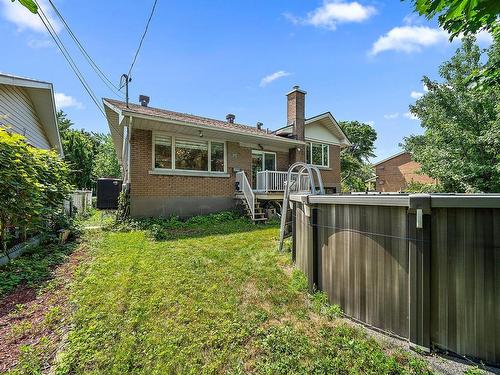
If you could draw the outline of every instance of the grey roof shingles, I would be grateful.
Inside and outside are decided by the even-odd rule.
[[[278,138],[284,141],[285,138],[255,127],[214,119],[199,116],[185,113],[176,112],[168,110],[151,107],[147,107],[137,104],[129,103],[128,109],[125,102],[113,99],[103,98],[104,101],[121,110],[146,115],[158,117],[169,120],[178,121],[192,124],[225,129],[230,130],[235,130],[250,134],[262,136],[267,136],[271,138]]]

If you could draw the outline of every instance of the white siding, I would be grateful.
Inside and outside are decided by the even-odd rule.
[[[322,141],[326,143],[341,144],[340,140],[330,131],[323,125],[317,123],[313,123],[315,124],[310,124],[305,127],[305,136],[306,140],[313,140]]]
[[[0,126],[9,126],[13,132],[24,135],[29,143],[37,148],[48,149],[51,147],[42,125],[37,115],[32,102],[28,94],[25,89],[20,87],[0,84]]]

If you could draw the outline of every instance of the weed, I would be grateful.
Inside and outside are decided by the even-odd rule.
[[[469,375],[483,375],[487,373],[479,368],[480,367],[475,366],[473,367],[469,367],[464,373],[464,374]]]
[[[63,245],[53,244],[42,245],[30,248],[24,254],[5,265],[0,267],[0,272],[2,276],[0,279],[0,297],[4,296],[15,289],[19,285],[24,283],[29,287],[35,287],[40,285],[40,283],[50,278],[53,267],[63,262],[66,258],[68,254],[72,252],[75,247],[75,243],[68,243]]]

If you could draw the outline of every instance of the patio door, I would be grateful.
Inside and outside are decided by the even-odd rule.
[[[257,177],[257,172],[268,170],[272,171],[276,170],[276,153],[254,150],[252,150],[252,188],[256,189]]]

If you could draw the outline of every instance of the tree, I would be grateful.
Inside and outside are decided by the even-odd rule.
[[[484,30],[491,33],[494,38],[500,38],[500,24],[499,20],[500,12],[500,0],[412,0],[416,11],[430,20],[437,15],[439,24],[442,28],[450,33],[450,41],[454,38],[475,34],[480,31]],[[490,60],[490,64],[486,65],[483,69],[471,71],[469,79],[482,87],[492,85],[496,85],[500,86],[500,58],[495,60]]]
[[[38,10],[38,8],[36,4],[33,0],[18,0],[20,4],[21,4],[34,14],[37,14]],[[10,0],[13,2],[16,0]]]
[[[110,134],[100,135],[100,145],[96,156],[94,162],[93,170],[92,174],[95,181],[96,179],[103,177],[110,177],[121,178],[121,171],[117,156],[112,139]]]
[[[422,172],[438,180],[447,192],[500,192],[500,88],[496,86],[488,86],[481,89],[470,87],[468,78],[472,71],[482,69],[485,65],[481,60],[482,54],[473,37],[467,37],[451,59],[441,65],[439,71],[442,81],[438,82],[424,76],[422,81],[429,91],[410,108],[410,112],[418,117],[424,130],[424,135],[406,137],[404,141],[404,149],[412,154],[414,160],[422,164]],[[488,51],[489,58],[499,58],[500,48],[500,39],[495,39],[494,44]]]
[[[82,130],[70,129],[74,124],[68,119],[66,114],[62,111],[58,111],[57,118],[65,159],[71,170],[71,183],[80,189],[93,189],[93,184],[92,173],[95,155],[99,146],[99,141],[95,134],[89,133]]]
[[[464,35],[475,34],[482,29],[490,32],[494,32],[499,29],[498,17],[500,13],[500,2],[497,0],[412,0],[418,13],[430,19],[437,16],[440,26],[449,32],[452,39]]]
[[[357,121],[341,121],[340,126],[350,141],[352,146],[341,153],[341,169],[342,191],[361,191],[365,190],[365,181],[371,177],[373,173],[371,164],[367,161],[370,157],[374,157],[374,143],[377,137],[376,131],[368,124]]]

